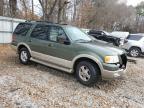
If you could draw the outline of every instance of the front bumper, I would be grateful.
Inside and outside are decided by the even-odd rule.
[[[103,70],[102,79],[107,80],[111,79],[122,78],[126,73],[126,69],[120,69],[116,71]]]

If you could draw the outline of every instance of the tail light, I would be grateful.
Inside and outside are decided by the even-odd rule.
[[[13,34],[12,37],[12,42],[16,41],[16,35]]]

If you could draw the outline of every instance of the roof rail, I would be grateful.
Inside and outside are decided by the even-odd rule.
[[[63,24],[59,24],[62,25],[69,25],[65,23],[61,23]]]
[[[40,22],[53,24],[57,24],[64,25],[69,25],[65,23],[56,23],[49,21],[40,21],[42,20],[35,21],[27,20],[24,22]]]
[[[31,20],[27,20],[24,22],[31,22]]]
[[[51,23],[53,24],[55,22],[45,21],[37,21],[35,22],[40,22]]]

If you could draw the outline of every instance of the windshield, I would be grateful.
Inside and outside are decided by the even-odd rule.
[[[72,41],[85,42],[93,40],[86,34],[79,29],[75,27],[68,27],[64,29],[66,30],[66,32],[71,39]]]

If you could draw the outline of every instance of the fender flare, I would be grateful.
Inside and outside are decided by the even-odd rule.
[[[101,72],[103,71],[103,67],[102,64],[98,58],[94,56],[87,54],[81,54],[75,57],[74,58],[72,61],[72,67],[74,68],[75,63],[78,59],[82,58],[86,58],[90,59],[96,63],[99,67]]]
[[[29,46],[25,43],[22,42],[18,44],[17,47],[17,51],[18,49],[21,45],[25,46],[28,50],[31,55],[31,50]]]

